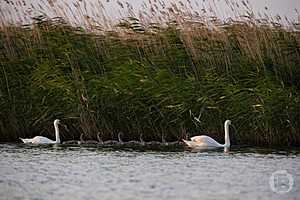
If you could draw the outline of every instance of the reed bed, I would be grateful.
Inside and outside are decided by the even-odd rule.
[[[219,19],[197,14],[187,7],[181,8],[174,4],[167,9],[168,13],[153,14],[153,9],[163,9],[155,5],[162,1],[150,1],[148,17],[143,15],[126,17],[116,25],[106,21],[106,28],[91,25],[78,27],[64,17],[51,18],[43,16],[35,17],[31,24],[22,26],[2,24],[0,31],[0,137],[1,141],[14,141],[21,137],[30,137],[38,134],[53,135],[52,120],[60,117],[70,128],[69,132],[62,130],[63,140],[78,138],[82,132],[87,139],[95,138],[100,131],[106,139],[116,138],[119,131],[124,133],[125,140],[138,139],[142,133],[144,140],[161,140],[162,136],[168,141],[179,140],[184,137],[202,133],[210,135],[223,141],[223,121],[231,118],[237,129],[232,131],[233,143],[237,144],[294,146],[300,144],[300,61],[299,50],[300,34],[296,27],[288,29],[276,21],[257,19],[250,15],[240,20],[223,21]],[[150,18],[161,21],[152,22]],[[85,17],[88,22],[92,19]]]

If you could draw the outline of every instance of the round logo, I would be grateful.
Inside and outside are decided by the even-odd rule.
[[[294,180],[291,174],[290,174],[285,170],[280,170],[273,172],[269,180],[270,187],[272,191],[279,194],[283,194],[287,193],[292,189],[294,182]]]

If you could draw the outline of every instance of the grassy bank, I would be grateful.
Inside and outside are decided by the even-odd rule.
[[[79,137],[80,133],[84,133],[86,138],[96,138],[97,132],[102,132],[106,139],[116,138],[118,131],[124,132],[125,139],[138,139],[141,132],[146,140],[161,140],[161,134],[169,141],[180,139],[187,131],[191,135],[205,133],[223,141],[223,122],[227,119],[231,119],[238,130],[232,130],[235,143],[259,145],[300,145],[300,60],[299,51],[300,33],[269,25],[256,25],[246,22],[234,22],[214,28],[198,23],[189,23],[181,24],[171,23],[164,26],[151,26],[138,29],[132,25],[139,22],[132,19],[119,24],[118,31],[103,32],[99,34],[93,34],[82,29],[72,27],[60,19],[46,20],[39,17],[33,25],[20,27],[10,26],[2,26],[0,33],[0,141],[13,141],[20,137],[29,137],[39,134],[52,137],[53,133],[52,120],[60,117],[70,128],[70,132],[63,131],[62,136],[64,140]],[[193,118],[199,118],[199,122]]]

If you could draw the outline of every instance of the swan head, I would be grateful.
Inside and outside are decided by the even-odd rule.
[[[54,125],[56,125],[60,124],[60,120],[59,119],[55,119],[57,120],[54,120]]]
[[[231,125],[232,121],[231,123],[231,120],[226,120],[225,123],[225,125]]]

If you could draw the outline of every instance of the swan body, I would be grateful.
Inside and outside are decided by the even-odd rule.
[[[192,147],[223,147],[225,146],[221,144],[216,141],[212,138],[208,136],[204,135],[200,135],[202,136],[196,136],[192,138],[191,137],[191,141],[183,140],[187,146]]]
[[[55,141],[47,138],[48,137],[38,136],[33,137],[35,138],[28,139],[20,138],[23,142],[23,143],[40,144],[58,144],[60,143],[60,139],[59,132],[58,124],[60,124],[60,120],[59,119],[55,119],[57,120],[54,120],[54,124],[56,140]]]
[[[136,146],[140,145],[140,142],[133,140],[129,141],[123,143],[127,146]]]
[[[82,133],[80,136],[80,141],[78,141],[78,144],[98,144],[98,141],[94,140],[84,140],[83,137],[84,134]]]
[[[116,145],[120,143],[116,140],[107,140],[102,143],[105,145]]]
[[[148,141],[150,142],[145,142],[146,146],[151,148],[156,147],[160,147],[161,146],[161,142],[155,141]]]
[[[123,143],[122,138],[121,140],[121,135],[123,135],[122,131],[121,133],[120,131],[118,134],[118,141],[116,140],[107,140],[102,143],[105,145],[109,145],[107,146],[116,145],[122,145]]]
[[[81,142],[77,140],[67,140],[69,141],[65,141],[61,144],[78,144]]]
[[[172,147],[181,146],[179,141],[175,141],[171,142],[167,142],[166,145]]]
[[[183,138],[183,141],[188,147],[193,148],[205,149],[220,148],[229,148],[230,146],[229,129],[229,125],[231,125],[231,121],[230,120],[226,120],[224,124],[225,132],[225,144],[221,144],[216,141],[212,138],[208,136],[205,135],[197,136],[192,137],[190,141],[184,140]]]
[[[145,144],[144,140],[143,142],[142,134],[141,133],[139,137],[139,141],[137,140],[132,140],[124,142],[124,145],[127,146],[131,147],[134,146],[144,146]]]

